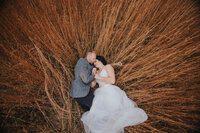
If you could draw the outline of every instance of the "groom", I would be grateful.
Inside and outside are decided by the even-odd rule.
[[[96,58],[96,53],[94,52],[87,52],[85,58],[80,58],[75,66],[75,71],[74,69],[75,77],[75,81],[74,79],[71,85],[70,92],[70,96],[71,96],[77,101],[84,111],[89,111],[92,104],[92,103],[94,96],[90,91],[90,84],[94,79],[96,72],[96,68],[93,68],[95,67],[91,65],[95,62]]]

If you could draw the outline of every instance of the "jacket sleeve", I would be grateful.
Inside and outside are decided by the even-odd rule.
[[[87,84],[94,80],[94,74],[93,76],[91,71],[90,73],[91,69],[89,69],[88,64],[89,66],[88,62],[84,61],[83,61],[80,67],[80,69],[79,73],[80,71],[79,75],[80,77],[81,72],[83,74],[85,78],[85,82],[82,80],[85,84]]]

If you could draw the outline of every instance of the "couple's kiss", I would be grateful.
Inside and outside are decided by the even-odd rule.
[[[119,86],[114,85],[115,81],[115,73],[112,65],[121,65],[116,63],[112,64],[108,64],[103,56],[96,56],[95,52],[88,52],[84,58],[80,58],[77,63],[75,67],[75,80],[71,83],[70,94],[79,104],[85,112],[81,119],[84,125],[85,131],[87,133],[124,133],[124,127],[135,125],[139,124],[147,120],[147,116],[145,112],[141,109],[137,107],[136,103],[127,97],[126,93],[118,87]],[[98,83],[99,87],[95,91],[93,95],[90,91],[90,87],[95,87],[96,82]]]

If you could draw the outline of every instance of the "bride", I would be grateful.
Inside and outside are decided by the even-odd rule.
[[[94,64],[95,66],[98,70],[96,75],[95,76],[96,81],[99,85],[99,88],[96,89],[94,93],[95,97],[94,97],[92,105],[90,109],[90,111],[88,111],[83,114],[81,119],[84,125],[85,131],[87,133],[123,133],[124,131],[124,127],[135,125],[139,124],[147,120],[147,114],[141,109],[137,107],[136,103],[127,97],[126,93],[117,86],[113,85],[115,82],[115,73],[113,68],[112,65],[108,64],[107,63],[103,56],[97,56]]]

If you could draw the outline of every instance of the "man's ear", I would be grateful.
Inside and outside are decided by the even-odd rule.
[[[86,79],[85,75],[81,72],[80,71],[80,76],[83,82],[86,83]]]

